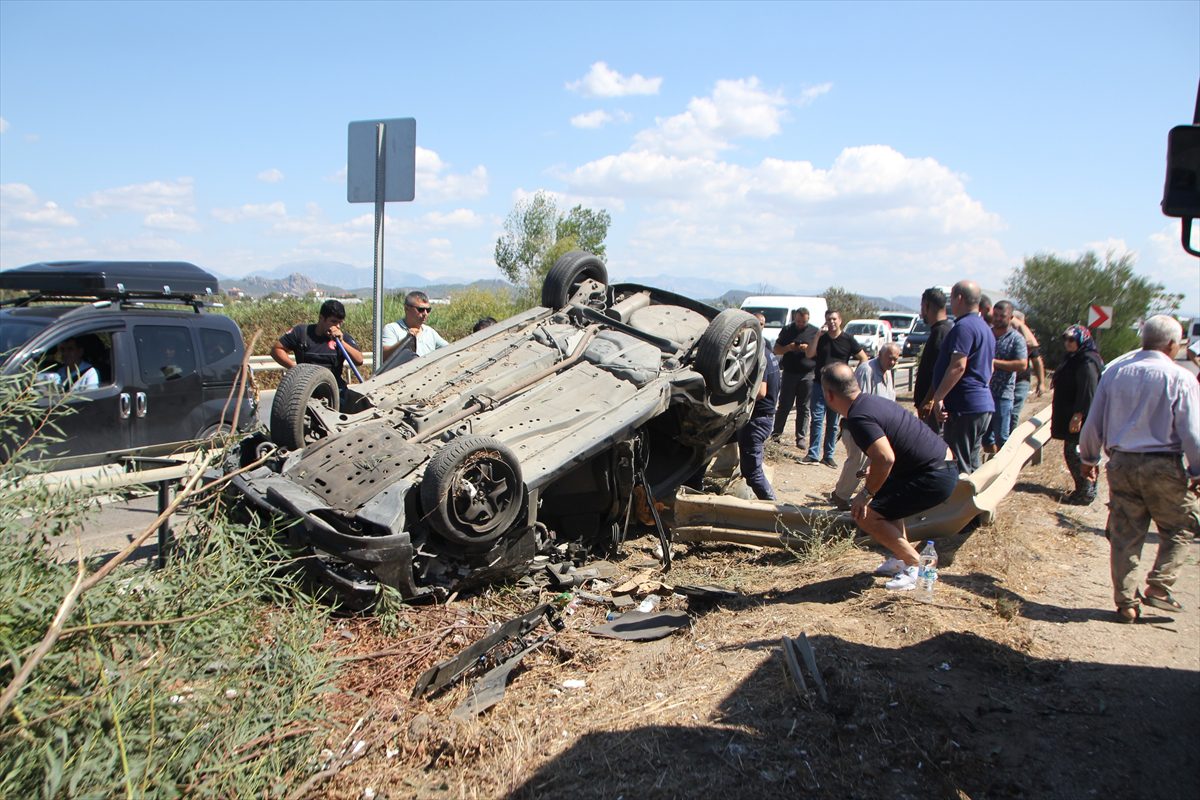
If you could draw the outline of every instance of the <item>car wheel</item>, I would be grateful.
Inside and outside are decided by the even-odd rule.
[[[231,435],[233,431],[231,423],[221,422],[209,426],[202,430],[196,438],[201,441],[207,441]]]
[[[421,483],[420,495],[426,518],[434,530],[449,541],[473,549],[488,545],[501,536],[517,518],[522,505],[524,490],[519,462],[511,450],[499,440],[489,436],[469,435],[454,440],[439,451],[430,461]]]
[[[760,325],[755,317],[739,309],[727,309],[714,318],[698,341],[695,367],[703,377],[710,391],[719,395],[730,395],[742,388],[756,375],[762,345]]]
[[[552,309],[564,308],[585,279],[591,279],[603,284],[608,284],[607,267],[597,256],[581,250],[573,250],[558,258],[547,274],[543,283],[542,296],[542,305]]]
[[[273,401],[270,417],[271,440],[281,447],[293,450],[299,449],[323,436],[315,426],[311,404],[320,402],[333,411],[339,410],[339,396],[337,383],[332,373],[326,367],[310,364],[300,364],[287,371],[280,383]]]

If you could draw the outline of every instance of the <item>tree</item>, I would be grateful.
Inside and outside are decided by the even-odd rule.
[[[605,259],[605,240],[611,219],[607,211],[590,209],[578,204],[565,214],[559,210],[553,197],[539,190],[532,198],[518,202],[505,220],[503,235],[497,239],[495,250],[496,264],[503,274],[532,298],[539,297],[543,279],[556,259],[570,250],[581,249]]]
[[[1141,345],[1135,325],[1154,313],[1169,313],[1179,308],[1180,296],[1165,293],[1163,286],[1135,274],[1133,255],[1127,254],[1117,257],[1110,251],[1102,261],[1091,251],[1076,259],[1067,260],[1052,254],[1039,254],[1025,259],[1023,266],[1008,279],[1006,289],[1017,305],[1025,311],[1028,323],[1035,332],[1041,344],[1043,357],[1049,367],[1060,364],[1065,354],[1060,334],[1071,324],[1086,324],[1089,305],[1113,306],[1112,328],[1095,332],[1101,354],[1106,361]]]
[[[871,319],[876,317],[879,312],[879,308],[859,294],[847,291],[841,287],[830,287],[823,294],[828,310],[836,311],[840,314],[843,324],[853,319]],[[819,326],[824,321],[813,321]]]

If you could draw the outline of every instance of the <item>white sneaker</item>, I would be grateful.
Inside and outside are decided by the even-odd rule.
[[[914,566],[908,566],[894,578],[886,583],[885,587],[890,590],[895,590],[906,591],[915,589],[917,584],[918,567]]]
[[[906,569],[906,564],[900,559],[893,557],[888,557],[874,570],[874,574],[878,576],[895,577]]]

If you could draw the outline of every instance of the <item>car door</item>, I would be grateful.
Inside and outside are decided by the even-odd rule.
[[[39,397],[37,403],[41,418],[17,425],[18,434],[28,438],[35,428],[48,432],[48,437],[58,441],[42,441],[36,452],[42,461],[41,468],[55,470],[88,467],[116,460],[129,446],[129,427],[121,384],[121,375],[125,366],[118,344],[120,323],[107,323],[51,329],[32,343],[28,359],[40,373],[47,375],[56,362],[54,355],[59,344],[70,338],[82,343],[86,360],[98,373],[99,385],[95,388],[66,390],[56,383],[44,379],[38,383]]]
[[[182,321],[156,320],[136,321],[130,326],[129,337],[135,361],[128,386],[133,406],[130,429],[130,443],[140,454],[149,456],[170,453],[198,435],[201,424],[198,419],[203,400],[203,389],[191,326]]]

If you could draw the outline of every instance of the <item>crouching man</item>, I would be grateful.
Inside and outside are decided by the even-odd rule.
[[[845,428],[869,461],[864,487],[851,501],[851,514],[856,523],[876,541],[893,554],[876,570],[876,574],[896,576],[885,585],[890,589],[909,590],[916,587],[919,553],[907,539],[904,518],[936,506],[950,497],[958,479],[958,470],[953,455],[943,440],[916,417],[891,400],[862,392],[853,371],[847,364],[835,363],[822,370],[821,383],[825,403],[843,417]]]

